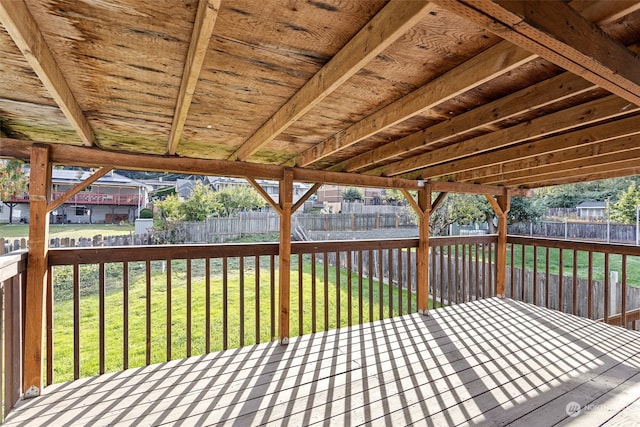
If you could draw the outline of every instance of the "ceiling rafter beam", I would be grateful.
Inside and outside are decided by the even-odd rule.
[[[618,41],[612,38],[596,25],[586,19],[570,6],[562,1],[553,2],[538,0],[519,1],[499,0],[436,0],[437,5],[462,16],[503,38],[575,74],[579,75],[605,89],[635,104],[640,106],[640,59]]]
[[[640,122],[637,115],[610,122],[546,138],[539,140],[505,148],[498,150],[429,167],[401,175],[407,179],[431,179],[446,176],[453,176],[458,173],[470,170],[489,167],[509,162],[515,159],[523,159],[540,155],[573,149],[629,136],[640,134]]]
[[[195,20],[190,43],[186,59],[180,88],[175,110],[167,148],[168,155],[175,155],[180,141],[196,87],[206,55],[221,4],[221,0],[200,0]]]
[[[274,139],[356,73],[374,58],[414,26],[430,11],[435,7],[425,0],[410,1],[392,0],[377,14],[328,62],[297,92],[279,109],[247,140],[231,155],[229,159],[244,161],[266,144]]]
[[[68,84],[64,75],[59,67],[36,22],[23,0],[0,0],[0,20],[9,34],[28,62],[74,129],[85,146],[91,146],[95,144],[95,139],[92,129]]]
[[[487,184],[497,184],[508,180],[529,177],[539,173],[546,173],[551,171],[585,165],[591,162],[595,163],[599,162],[601,158],[606,157],[610,159],[618,158],[622,160],[631,158],[639,154],[638,147],[640,147],[640,134],[625,137],[591,145],[582,146],[555,152],[547,153],[523,159],[519,159],[509,162],[459,173],[454,175],[455,181],[469,181]]]
[[[480,85],[538,57],[507,41],[503,41],[486,51],[453,69],[449,72],[358,122],[300,154],[295,160],[297,166],[306,166],[356,143],[437,105],[457,95]],[[602,25],[611,22],[614,18],[626,15],[638,9],[637,5],[629,1],[616,2],[608,6],[607,11],[603,11],[595,7],[593,3],[580,0],[574,0],[571,4],[587,18]],[[378,157],[391,158],[407,150],[430,144],[431,140],[416,134],[404,138],[394,146],[390,143],[386,150],[378,150]],[[353,161],[347,169],[345,162],[328,169],[334,171],[354,171],[375,162],[376,157],[370,155],[362,162],[363,158]]]
[[[610,119],[640,111],[640,107],[614,95],[582,104],[506,128],[453,144],[403,160],[386,165],[371,171],[372,174],[380,174],[386,176],[394,176],[414,170],[484,153],[490,151],[503,148],[537,138]]]
[[[572,174],[568,177],[556,177],[538,181],[527,184],[527,188],[537,188],[586,181],[592,181],[613,178],[640,175],[640,168],[636,161],[635,165],[630,166],[624,165],[614,165],[609,168],[603,167],[585,169],[580,172]]]
[[[296,157],[295,161],[296,165],[303,167],[313,163],[350,146],[360,141],[457,96],[536,58],[536,56],[525,50],[507,43],[499,43],[401,98],[332,136],[328,139],[306,150]]]
[[[345,161],[329,170],[342,170],[348,172],[356,171],[419,148],[424,148],[450,138],[454,135],[467,133],[542,107],[549,104],[586,92],[595,88],[593,84],[581,78],[570,73],[563,74],[541,82],[504,97],[466,112],[447,120],[420,131],[366,152]]]

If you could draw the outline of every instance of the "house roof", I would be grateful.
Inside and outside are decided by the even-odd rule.
[[[586,1],[469,2],[465,0],[411,1],[357,0],[348,1],[169,0],[68,1],[0,0],[0,133],[0,156],[27,157],[31,141],[53,143],[53,161],[75,164],[173,170],[274,177],[283,166],[323,172],[304,176],[328,177],[327,172],[358,174],[363,185],[380,186],[371,177],[441,180],[528,188],[640,173],[640,59],[640,2]]]
[[[91,172],[87,171],[72,170],[52,169],[52,182],[58,184],[68,183],[72,185],[85,180],[91,176]],[[114,172],[110,172],[101,177],[91,185],[121,186],[138,187],[146,187],[147,185],[142,182],[134,180]],[[27,176],[30,175],[30,168],[24,168],[24,172]]]
[[[605,209],[606,207],[606,202],[600,201],[587,201],[581,203],[576,206],[577,209]]]

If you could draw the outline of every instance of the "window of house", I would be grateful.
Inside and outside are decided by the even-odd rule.
[[[78,216],[85,216],[87,213],[87,209],[86,207],[76,206],[75,209],[75,215]]]

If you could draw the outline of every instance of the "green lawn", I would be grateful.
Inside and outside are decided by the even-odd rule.
[[[256,286],[254,258],[246,258],[243,297],[241,293],[238,259],[229,259],[228,296],[228,336],[227,349],[272,340],[272,330],[278,335],[277,314],[273,327],[271,323],[271,300],[277,308],[277,273],[273,296],[271,290],[268,258],[261,262],[259,287]],[[54,381],[59,382],[73,379],[73,303],[70,290],[71,276],[68,267],[57,267],[54,273],[56,286],[54,313]],[[80,376],[97,375],[99,368],[99,301],[97,295],[97,272],[95,266],[83,266],[81,272],[80,339]],[[123,307],[122,266],[114,265],[106,267],[105,330],[105,355],[106,372],[123,369]],[[144,366],[146,357],[146,287],[143,266],[132,262],[129,268],[130,281],[129,294],[129,367]],[[171,360],[186,357],[187,335],[187,294],[185,261],[172,261],[171,312]],[[161,262],[153,262],[152,267],[151,317],[152,321],[151,363],[167,361],[167,285]],[[309,259],[304,260],[302,302],[303,324],[299,327],[299,307],[297,259],[294,255],[291,289],[290,336],[313,333],[312,286],[311,263]],[[205,354],[205,296],[204,261],[198,260],[192,264],[192,355]],[[329,305],[328,329],[335,329],[338,324],[342,327],[349,325],[349,295],[348,276],[345,270],[339,270],[339,285],[334,267],[329,267],[327,293]],[[211,260],[211,352],[223,349],[223,288],[221,260]],[[369,295],[373,297],[373,320],[379,319],[381,305],[384,318],[389,315],[389,287],[364,278],[362,286],[363,308],[363,322],[369,321]],[[323,265],[318,263],[316,274],[316,332],[324,330],[325,289]],[[359,323],[359,283],[357,274],[351,274],[351,308],[352,324]],[[393,315],[398,315],[398,289],[392,288]],[[403,313],[407,313],[407,290],[402,290]],[[241,335],[240,308],[244,300],[244,330]],[[412,293],[411,313],[416,311],[416,296]],[[256,338],[256,311],[259,312],[259,334]],[[340,306],[340,318],[336,315]],[[244,342],[239,342],[242,334]]]
[[[134,229],[134,224],[126,224],[122,225],[116,224],[112,225],[108,224],[67,224],[63,225],[50,225],[50,238],[72,238],[77,240],[82,237],[88,238],[92,238],[96,235],[110,236],[115,235],[129,235]],[[10,240],[24,238],[28,238],[29,229],[29,225],[20,225],[0,224],[0,237]]]

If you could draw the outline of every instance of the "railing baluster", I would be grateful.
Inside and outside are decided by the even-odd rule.
[[[341,300],[340,295],[341,297],[340,274],[340,252],[336,252],[336,310],[336,328],[341,328],[341,318],[340,311]]]
[[[511,290],[510,296],[511,298],[516,299],[515,290],[515,244],[511,243],[513,244],[510,244],[510,266],[511,270],[510,275],[511,280],[510,283],[510,292]]]
[[[146,304],[145,308],[146,318],[145,351],[146,361],[146,365],[151,365],[151,342],[152,338],[151,335],[152,331],[151,312],[151,261],[147,260],[145,263],[145,274]]]
[[[244,256],[240,256],[239,259],[239,332],[240,336],[239,337],[240,347],[243,347],[245,342],[244,338],[245,332],[245,285],[245,273],[244,275],[245,267],[245,263]]]
[[[369,290],[369,322],[373,322],[374,318],[373,313],[373,280],[374,272],[373,252],[370,248],[368,252],[369,269],[368,267]]]
[[[275,304],[276,306],[276,301],[275,282],[276,284],[275,275],[275,255],[270,255],[270,313],[271,317],[270,321],[271,331],[271,341],[275,340],[276,336],[276,311]]]
[[[388,290],[389,288],[388,295],[388,316],[389,318],[393,317],[393,295],[394,291],[393,280],[393,253],[392,249],[387,249],[388,265]]]
[[[126,260],[123,264],[123,369],[125,370],[129,368],[129,264]]]
[[[487,245],[486,244],[482,244],[482,298],[486,298],[488,297],[487,288],[487,274],[486,253],[486,249]]]
[[[187,334],[186,351],[187,357],[191,357],[192,353],[192,273],[192,262],[191,258],[187,258],[186,263],[186,275],[187,273],[186,282],[186,323]]]
[[[379,248],[378,253],[378,280],[379,290],[378,297],[379,315],[379,319],[384,319],[384,305],[383,288],[384,290],[383,283],[383,250]]]
[[[572,314],[577,315],[578,295],[578,273],[577,269],[578,259],[578,253],[575,248],[573,251],[573,281],[572,310]]]
[[[588,316],[589,320],[594,318],[593,313],[593,252],[588,250],[588,280],[587,278],[588,283],[587,306]]]
[[[431,278],[432,300],[432,308],[435,309],[437,301],[437,283],[436,262],[437,258],[436,255],[437,247],[431,247],[431,266],[430,270]]]
[[[74,380],[79,379],[80,375],[80,302],[79,272],[79,266],[77,263],[73,265],[73,312],[74,320],[73,324],[74,332],[73,330],[74,338]]]
[[[166,361],[172,360],[172,310],[173,312],[172,303],[172,263],[171,259],[167,259],[166,262],[166,331]]]
[[[105,267],[102,261],[99,265],[99,278],[98,282],[99,288],[98,292],[99,308],[99,374],[101,375],[105,373]]]
[[[537,281],[538,259],[538,246],[534,244],[533,249],[533,303],[534,305],[538,305],[538,290]]]
[[[604,322],[608,324],[609,317],[610,291],[609,286],[610,288],[610,282],[609,261],[609,253],[604,253]]]
[[[222,277],[223,281],[222,286],[223,299],[222,297],[223,325],[223,348],[224,350],[228,349],[228,286],[228,258],[223,256],[222,261]],[[273,336],[273,328],[272,326],[272,338]],[[274,311],[272,306],[272,308],[272,314]],[[273,286],[273,280],[272,283]]]
[[[550,248],[546,246],[545,251],[545,283],[546,287],[545,294],[545,307],[549,309],[550,303],[550,266],[549,262],[550,258]]]
[[[622,279],[621,284],[621,307],[620,322],[620,326],[627,328],[627,255],[623,254],[622,256],[621,263],[622,263],[621,268]]]
[[[363,254],[361,249],[358,252],[358,311],[358,324],[363,324]]]
[[[53,382],[53,336],[53,283],[52,279],[53,273],[53,268],[49,265],[47,276],[46,323],[46,333],[47,331],[46,340],[46,385],[51,385]],[[0,315],[3,313],[0,309]],[[2,367],[2,363],[0,363],[0,367]],[[6,386],[4,390],[7,390]]]
[[[453,271],[454,271],[451,258],[452,252],[452,246],[448,244],[447,249],[447,297],[448,305],[453,305],[454,302],[453,297],[453,289],[452,291],[454,281],[453,276]]]
[[[402,248],[398,248],[397,253],[397,274],[398,278],[397,282],[398,294],[398,310],[397,315],[403,315],[402,306],[403,281],[402,274],[403,267],[402,258]]]
[[[260,257],[256,255],[254,259],[255,283],[255,343],[258,344],[261,342],[260,335],[260,300],[261,302],[260,293]],[[298,256],[301,258],[301,255]]]
[[[440,252],[439,260],[440,274],[440,303],[441,307],[444,307],[445,305],[444,299],[445,295],[444,286],[445,279],[445,275],[444,250],[444,246],[439,246]]]
[[[461,275],[462,285],[461,291],[462,293],[462,303],[466,303],[468,298],[467,289],[467,277],[468,273],[467,256],[467,245],[463,244],[461,252],[462,256],[462,277]]]
[[[317,332],[317,297],[316,274],[316,260],[315,253],[313,253],[311,263],[311,291],[312,295],[311,299],[312,317],[311,326],[312,324],[312,332],[315,333]],[[298,259],[302,260],[302,254],[300,254]]]
[[[352,254],[351,250],[346,252],[347,258],[347,290],[348,304],[347,308],[348,318],[348,325],[351,326],[352,324],[352,303],[353,305],[352,298]]]
[[[303,312],[304,314],[303,299],[304,292],[303,289],[303,266],[302,259],[301,255],[298,255],[298,328],[300,336],[304,334],[304,325]]]
[[[563,249],[559,249],[559,274],[558,293],[558,297],[557,310],[564,311],[563,296],[563,287],[564,283],[563,270],[564,266],[563,255]]]
[[[459,262],[459,246],[457,243],[455,246],[455,258],[454,256],[455,268],[454,286],[455,296],[455,303],[458,304],[460,303],[459,293],[460,293],[459,287],[458,282],[459,284],[459,275],[460,271]]]
[[[205,261],[205,328],[205,352],[210,354],[211,350],[211,276],[211,262],[210,258],[206,258]]]
[[[323,256],[323,270],[324,292],[324,329],[325,331],[329,330],[329,272],[328,253],[324,251]]]

